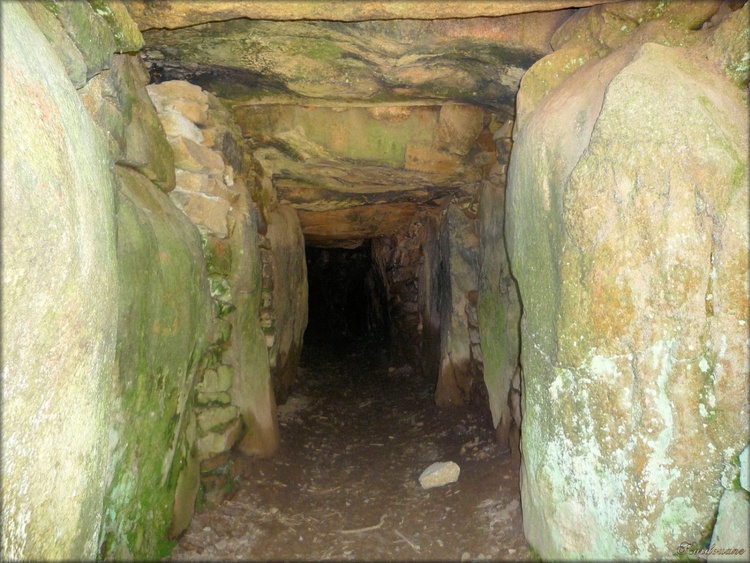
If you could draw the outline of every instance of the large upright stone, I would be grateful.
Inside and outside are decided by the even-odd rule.
[[[118,287],[115,262],[114,185],[107,146],[84,109],[61,61],[19,2],[2,3],[2,181],[2,457],[2,546],[0,556],[3,560],[88,559],[96,558],[105,486],[109,415],[112,404],[111,383],[114,368]]]
[[[522,488],[525,535],[543,558],[668,558],[685,538],[701,538],[712,523],[722,491],[721,474],[747,443],[748,352],[747,347],[748,288],[747,94],[687,50],[648,44],[623,46],[600,62],[587,64],[541,101],[517,132],[509,174],[508,209],[508,249],[523,301],[522,360],[525,375]]]
[[[261,302],[261,259],[258,245],[257,212],[252,208],[253,204],[242,190],[231,214],[236,225],[231,241],[233,259],[232,272],[229,278],[232,286],[236,310],[228,316],[237,339],[230,352],[235,371],[231,389],[232,403],[238,406],[247,432],[237,447],[243,454],[264,457],[272,455],[278,447],[279,433],[276,405],[271,378],[265,336],[260,326],[259,317]]]
[[[438,406],[457,406],[465,404],[469,399],[477,370],[472,361],[467,312],[469,304],[469,293],[478,289],[479,257],[479,240],[474,231],[474,221],[457,205],[451,204],[448,208],[440,237],[440,243],[443,267],[439,273],[440,301],[440,330],[441,362],[435,394],[435,401]]]
[[[198,363],[209,342],[213,316],[206,270],[197,229],[146,176],[130,168],[117,166],[118,183],[117,202],[117,243],[120,286],[117,355],[117,376],[114,382],[116,398],[109,440],[112,458],[109,466],[101,555],[109,559],[148,559],[165,555],[160,551],[169,534],[174,532],[173,507],[195,498],[198,480],[188,475],[198,466],[194,458],[195,424],[192,418],[192,397]]]
[[[287,205],[281,205],[269,214],[267,236],[271,244],[273,277],[273,309],[276,319],[276,338],[269,352],[271,359],[273,384],[278,403],[285,401],[296,375],[302,348],[303,335],[307,326],[308,310],[307,269],[305,255],[305,242],[297,215],[293,208]]]
[[[480,192],[480,258],[478,316],[484,362],[483,378],[488,392],[490,407],[501,448],[507,445],[507,440],[512,419],[512,414],[508,401],[512,378],[518,365],[520,348],[518,329],[521,313],[517,287],[511,275],[505,244],[505,185],[487,181],[482,184]]]

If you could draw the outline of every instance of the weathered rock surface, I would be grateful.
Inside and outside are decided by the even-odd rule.
[[[543,558],[588,557],[604,559],[668,557],[685,538],[699,538],[710,524],[722,493],[721,471],[747,443],[748,354],[746,345],[748,252],[747,96],[691,49],[636,42],[621,47],[599,62],[591,61],[544,97],[516,128],[508,185],[508,251],[524,304],[522,360],[525,376],[522,488],[525,535]],[[535,87],[533,76],[525,78],[518,100]]]
[[[189,474],[195,471],[194,455],[195,427],[190,401],[200,358],[210,342],[212,314],[207,275],[198,231],[190,222],[147,177],[129,168],[117,166],[118,185],[117,216],[118,267],[120,284],[117,358],[118,365],[111,435],[112,458],[108,477],[107,508],[102,535],[105,556],[110,558],[147,557],[159,551],[158,545],[174,528],[173,505],[188,504],[195,497],[198,482]]]
[[[241,438],[240,450],[249,455],[271,455],[277,446],[278,432],[266,340],[260,322],[262,283],[258,228],[258,210],[250,199],[245,181],[255,181],[243,173],[243,153],[240,147],[241,133],[220,101],[197,86],[183,81],[170,81],[148,86],[148,94],[154,102],[174,153],[177,179],[176,188],[168,196],[201,230],[214,307],[217,312],[213,358],[220,358],[223,364],[210,365],[196,388],[196,403],[201,406],[198,416],[200,461],[229,450]],[[294,355],[293,338],[288,343],[284,332],[284,347],[276,349]],[[240,417],[230,421],[222,419],[233,409],[238,409]],[[281,236],[279,260],[289,249]],[[213,429],[206,427],[207,420],[224,420]],[[304,320],[305,310],[298,311],[300,321]],[[291,335],[296,335],[300,329],[292,327]],[[304,248],[298,235],[299,249]]]
[[[466,212],[455,204],[451,204],[448,208],[440,236],[441,261],[443,265],[438,286],[441,290],[439,299],[440,321],[440,353],[441,361],[435,394],[435,401],[438,406],[454,406],[465,405],[470,398],[475,379],[481,373],[472,358],[468,316],[467,312],[470,306],[470,294],[477,291],[479,267],[479,239],[476,234],[474,217],[468,216]]]
[[[550,51],[549,41],[554,31],[570,13],[564,11],[519,15],[496,19],[473,18],[423,22],[408,20],[351,23],[319,21],[255,21],[247,19],[207,23],[182,29],[148,31],[143,34],[148,46],[144,50],[153,76],[159,80],[184,79],[199,85],[231,102],[295,102],[303,104],[323,100],[334,105],[348,102],[396,105],[400,102],[451,100],[482,104],[510,110],[521,75],[537,59]]]
[[[241,18],[272,20],[312,20],[359,21],[363,20],[473,18],[565,9],[609,2],[617,0],[520,0],[507,2],[477,1],[414,1],[376,2],[364,0],[349,1],[345,4],[304,0],[289,2],[266,2],[248,3],[240,0],[216,2],[209,4],[176,2],[172,0],[132,0],[127,6],[142,30],[154,28],[179,28],[212,21]]]
[[[272,309],[275,317],[275,336],[274,343],[269,350],[272,380],[277,402],[281,403],[285,401],[297,373],[304,335],[307,324],[308,292],[305,250],[305,241],[296,212],[288,205],[282,205],[270,212],[266,236],[271,246],[273,278]]]
[[[750,551],[750,539],[747,534],[750,529],[750,496],[747,491],[740,489],[728,489],[723,492],[719,505],[717,517],[710,543],[710,549],[718,551],[729,551],[732,553],[710,553],[707,557],[708,562],[719,561],[736,561],[746,559]]]
[[[422,473],[419,478],[419,482],[423,489],[428,489],[442,486],[456,482],[460,474],[460,467],[455,462],[449,461],[447,462],[436,462],[427,467]]]
[[[750,446],[746,446],[739,456],[740,466],[740,475],[739,479],[741,487],[750,492]]]
[[[481,166],[490,156],[475,143],[483,127],[484,111],[480,107],[463,104],[448,104],[441,106],[306,107],[283,105],[255,104],[236,108],[239,123],[244,133],[257,148],[254,154],[281,201],[298,209],[303,232],[310,244],[335,244],[345,247],[356,247],[362,239],[393,234],[414,215],[419,205],[456,192],[481,178]]]
[[[19,2],[2,4],[2,160],[2,390],[2,546],[0,553],[2,560],[95,559],[105,490],[109,413],[114,403],[110,386],[114,369],[118,289],[113,195],[115,191],[106,141],[98,132],[81,103],[61,61]]]
[[[509,121],[496,131],[498,160],[488,178],[481,184],[479,209],[480,239],[478,317],[483,356],[483,376],[489,397],[489,402],[501,449],[508,445],[508,436],[513,416],[508,400],[512,379],[518,367],[520,350],[519,327],[521,312],[517,286],[511,275],[505,244],[505,203],[506,171],[510,150],[510,134],[513,121]],[[520,426],[520,411],[516,417],[516,425]]]

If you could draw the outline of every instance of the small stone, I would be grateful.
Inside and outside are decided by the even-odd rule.
[[[448,462],[437,462],[432,464],[423,471],[419,478],[422,488],[426,489],[443,486],[457,481],[460,473],[460,467],[455,463],[450,461]]]
[[[211,432],[223,427],[238,417],[239,411],[235,405],[214,407],[199,411],[197,415],[197,419],[198,427],[205,432]]]

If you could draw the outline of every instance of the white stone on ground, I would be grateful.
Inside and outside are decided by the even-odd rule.
[[[460,467],[452,461],[446,462],[437,462],[432,464],[423,471],[419,478],[422,488],[426,489],[443,486],[457,481],[460,473]]]

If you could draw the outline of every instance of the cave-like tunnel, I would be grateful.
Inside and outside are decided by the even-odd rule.
[[[748,107],[750,6],[742,0],[313,1],[50,0],[2,2],[2,560],[467,560],[746,558],[750,512],[748,204]]]

